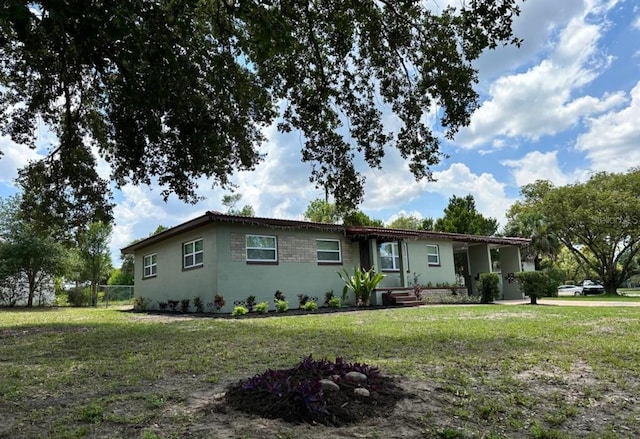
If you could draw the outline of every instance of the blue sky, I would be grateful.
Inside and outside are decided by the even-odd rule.
[[[522,6],[522,12],[515,22],[515,33],[525,40],[521,48],[507,47],[485,53],[477,63],[481,78],[477,88],[481,96],[481,106],[472,117],[470,126],[460,131],[453,142],[443,142],[443,151],[451,156],[434,169],[437,183],[415,182],[405,162],[392,150],[387,151],[382,170],[361,169],[367,178],[362,210],[370,216],[390,222],[400,213],[439,218],[450,196],[472,194],[481,213],[496,218],[503,224],[506,210],[518,197],[520,186],[541,179],[549,179],[558,185],[583,181],[596,171],[624,172],[633,166],[640,166],[640,5],[634,0],[528,0]],[[299,219],[312,199],[324,196],[308,180],[311,165],[300,162],[300,152],[303,142],[298,133],[282,134],[271,127],[265,130],[267,141],[262,147],[267,159],[253,172],[240,173],[234,177],[238,192],[243,194],[242,204],[251,204],[259,216]],[[119,266],[119,249],[134,239],[147,236],[159,225],[172,226],[210,210],[223,210],[220,201],[225,192],[202,179],[199,193],[206,199],[195,205],[184,204],[172,196],[165,204],[158,187],[126,186],[115,192],[115,226],[111,243],[114,265]],[[0,148],[5,154],[0,160],[0,197],[15,193],[13,182],[18,168],[43,155],[57,140],[43,125],[39,139],[40,150],[34,152],[0,136]],[[99,171],[106,178],[109,173],[109,166],[100,160]],[[448,0],[453,5],[459,4],[459,0]],[[437,1],[442,8],[448,2]]]

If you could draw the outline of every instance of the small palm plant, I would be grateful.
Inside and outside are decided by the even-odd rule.
[[[345,283],[342,294],[342,302],[345,302],[348,294],[349,290],[353,291],[355,296],[357,306],[368,306],[370,301],[371,295],[377,286],[385,276],[383,273],[375,273],[373,269],[367,270],[363,268],[354,268],[354,272],[350,275],[345,268],[342,273],[338,271],[338,274]]]

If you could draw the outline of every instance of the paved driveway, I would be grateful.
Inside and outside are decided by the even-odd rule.
[[[563,300],[550,300],[542,298],[538,300],[538,304],[545,305],[568,306],[604,307],[611,307],[630,306],[635,307],[640,306],[640,301],[603,301],[597,301]],[[524,300],[509,300],[495,301],[499,304],[510,305],[530,304],[529,298]]]

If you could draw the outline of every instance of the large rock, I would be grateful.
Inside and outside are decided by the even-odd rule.
[[[323,390],[332,392],[341,390],[340,389],[340,388],[334,381],[327,379],[321,379],[320,381],[321,387],[322,385]]]
[[[367,376],[364,374],[359,372],[353,371],[346,373],[345,378],[346,380],[354,382],[363,382],[367,380]]]

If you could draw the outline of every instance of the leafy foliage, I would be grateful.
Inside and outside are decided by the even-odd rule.
[[[329,307],[332,308],[336,309],[341,307],[341,299],[338,297],[333,297],[329,299],[328,304]]]
[[[543,271],[529,271],[516,273],[516,278],[518,282],[520,290],[527,296],[529,296],[532,304],[537,304],[537,298],[542,297],[549,297],[557,295],[557,289],[559,282],[552,277],[551,273]]]
[[[91,306],[97,306],[97,300],[98,286],[103,279],[108,277],[111,269],[111,262],[109,245],[112,229],[111,224],[99,222],[90,223],[86,229],[81,231],[78,238],[79,246],[79,255],[82,262],[82,268],[81,279],[90,281],[91,287]]]
[[[260,302],[255,305],[255,311],[258,313],[262,314],[266,314],[268,311],[269,306],[268,302]]]
[[[615,294],[618,287],[631,276],[640,272],[638,261],[640,253],[640,197],[640,169],[634,169],[624,174],[602,172],[594,175],[586,182],[556,188],[549,181],[539,181],[522,189],[524,199],[515,205],[511,212],[513,219],[519,221],[535,216],[539,225],[535,231],[545,236],[537,241],[551,240],[565,246],[584,264],[584,268],[595,271],[602,280],[606,293]]]
[[[338,272],[339,277],[345,282],[342,294],[342,302],[346,302],[347,296],[349,290],[353,292],[355,296],[355,302],[357,306],[368,306],[372,292],[382,280],[386,276],[382,273],[375,273],[373,268],[366,270],[363,268],[354,268],[354,272],[350,275],[346,269],[343,269],[343,272]]]
[[[513,204],[507,212],[508,223],[505,227],[504,233],[509,236],[531,238],[531,245],[524,250],[529,258],[534,260],[536,270],[541,270],[543,257],[554,261],[561,250],[562,245],[550,228],[549,222],[545,220],[543,212],[539,208],[539,204],[554,186],[548,181],[539,180],[534,183],[523,186],[520,191],[522,199]]]
[[[8,288],[8,293],[11,297],[7,302],[15,304],[17,300],[16,295],[22,295],[19,291],[23,289],[23,283],[27,284],[27,307],[33,306],[35,292],[46,282],[52,280],[54,276],[64,274],[68,267],[69,259],[68,251],[50,235],[35,228],[33,224],[21,218],[19,206],[21,201],[19,197],[11,197],[0,202],[0,287]]]
[[[90,299],[90,291],[82,286],[76,286],[78,287],[73,287],[67,290],[67,302],[71,305],[76,307],[80,307],[85,306],[89,303]]]
[[[216,294],[214,297],[214,303],[215,307],[218,312],[223,308],[225,304],[225,300],[223,296],[219,294]]]
[[[308,300],[302,305],[302,309],[306,311],[314,311],[318,309],[318,304],[314,301],[312,300]]]
[[[298,298],[299,308],[302,308],[310,299],[311,298],[307,295],[305,294],[298,294]]]
[[[495,273],[481,273],[478,283],[478,289],[481,295],[481,303],[491,303],[498,297],[500,293],[499,282],[499,276]]]
[[[337,224],[341,222],[347,226],[358,226],[383,227],[384,223],[380,220],[371,218],[361,211],[351,208],[343,208],[340,211],[337,205],[321,199],[314,199],[309,204],[304,214],[304,218],[310,221],[324,223]]]
[[[423,220],[411,215],[401,214],[391,222],[388,225],[389,228],[411,230],[422,230]]]
[[[303,215],[305,219],[313,222],[335,224],[339,223],[341,219],[341,215],[337,210],[335,204],[326,201],[321,199],[315,199],[311,201]]]
[[[433,230],[443,232],[477,235],[490,236],[496,233],[498,226],[497,220],[493,218],[485,218],[482,214],[477,211],[473,195],[470,194],[464,197],[460,197],[454,196],[450,198],[447,206],[444,211],[444,216],[436,220],[433,226]]]
[[[227,207],[227,214],[231,215],[251,217],[255,216],[255,211],[251,205],[246,205],[239,209],[235,208],[236,204],[241,200],[243,194],[237,193],[236,194],[223,196],[222,201],[223,206]]]
[[[313,360],[311,354],[291,369],[268,370],[240,383],[239,386],[227,392],[229,402],[235,403],[239,393],[251,395],[255,398],[267,396],[263,404],[264,415],[271,416],[273,406],[281,408],[280,416],[288,420],[314,422],[330,425],[336,422],[336,413],[332,413],[329,409],[330,405],[331,393],[324,392],[320,380],[332,377],[343,384],[347,372],[359,372],[367,376],[367,382],[363,385],[373,391],[381,378],[379,370],[366,364],[345,362],[340,356],[333,362],[326,359]]]
[[[279,312],[285,312],[288,310],[289,306],[287,301],[285,300],[276,300],[275,305],[276,311]]]
[[[253,311],[254,308],[256,304],[256,297],[255,295],[252,295],[248,296],[245,302],[247,308],[249,312]]]
[[[74,199],[81,203],[87,187],[96,199],[105,194],[105,182],[98,179],[92,147],[110,162],[117,184],[157,182],[165,187],[164,196],[174,193],[182,199],[196,201],[196,182],[203,176],[224,187],[230,187],[229,176],[236,171],[253,169],[262,159],[259,148],[264,136],[261,129],[275,120],[279,103],[283,103],[280,131],[300,130],[305,140],[301,159],[311,164],[311,180],[333,194],[338,206],[356,205],[362,198],[364,179],[354,166],[354,155],[359,152],[370,167],[379,168],[386,146],[396,146],[416,178],[431,178],[430,168],[441,160],[440,141],[422,116],[435,103],[441,107],[439,122],[449,139],[468,121],[477,104],[478,96],[473,87],[478,75],[472,63],[485,49],[520,41],[512,36],[512,19],[519,11],[515,0],[476,0],[457,9],[446,7],[437,15],[428,5],[413,1],[304,2],[158,1],[113,2],[79,7],[67,1],[51,2],[10,0],[0,16],[0,108],[0,131],[18,143],[34,146],[39,121],[43,121],[57,134],[60,143],[33,174],[44,176],[46,187],[70,188]],[[385,129],[379,103],[390,105],[400,125],[394,133]]]
[[[145,298],[140,296],[134,298],[133,310],[137,312],[142,312],[146,311],[147,307],[151,304],[151,300],[149,298]]]
[[[241,305],[237,305],[239,306],[235,306],[232,312],[232,315],[235,316],[241,316],[246,315],[249,311],[247,308]]]
[[[200,297],[195,297],[193,301],[193,304],[196,310],[196,313],[203,313],[204,311],[205,304],[204,303]]]

